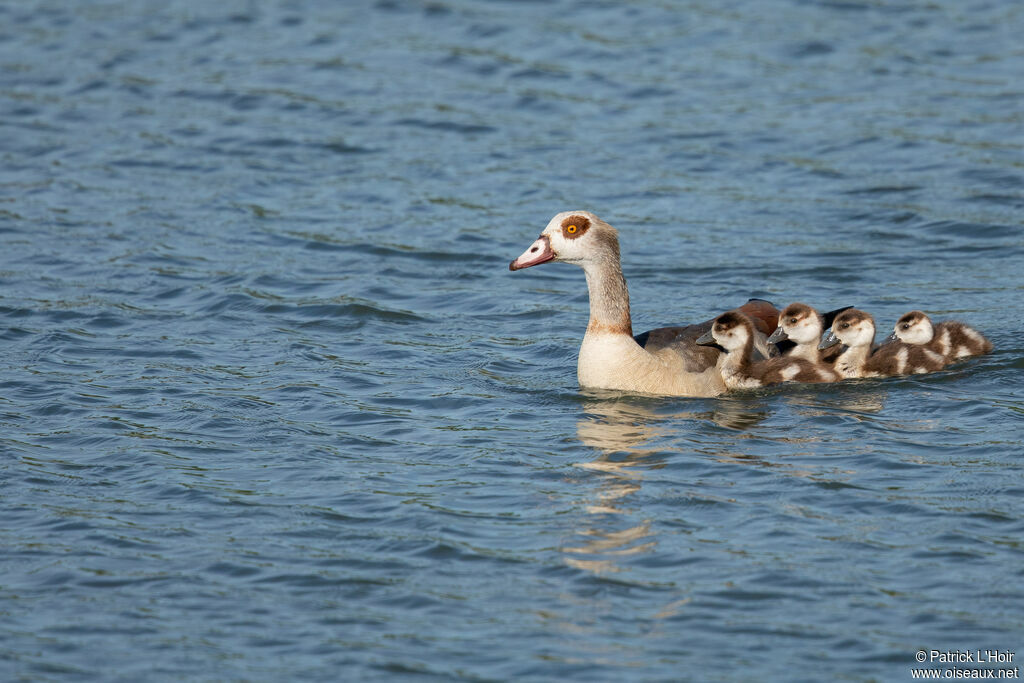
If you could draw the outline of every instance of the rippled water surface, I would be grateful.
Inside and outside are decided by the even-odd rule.
[[[909,680],[918,649],[1006,649],[1024,657],[1024,506],[1021,293],[1024,282],[1024,5],[1010,0],[585,2],[54,1],[0,4],[0,673],[5,680]],[[994,340],[996,352],[929,376],[747,392],[712,400],[587,393],[577,389],[574,362],[588,313],[583,273],[565,264],[510,273],[507,268],[558,210],[590,208],[619,228],[637,330],[707,318],[752,297],[869,309],[885,328],[910,308],[970,322]]]

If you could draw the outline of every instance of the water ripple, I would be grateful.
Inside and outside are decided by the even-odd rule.
[[[213,7],[187,0],[159,3],[55,4],[34,0],[0,9],[0,342],[0,512],[4,519],[3,678],[353,679],[412,676],[499,680],[696,678],[790,680],[812,670],[882,681],[907,675],[917,648],[1013,648],[1020,626],[1021,493],[1020,302],[1020,8],[1009,2],[974,7],[838,2],[694,4],[389,2]],[[511,274],[507,267],[559,209],[591,207],[618,227],[637,329],[703,320],[752,297],[869,309],[885,328],[911,308],[966,321],[991,336],[997,351],[928,376],[746,392],[711,400],[626,396],[576,387],[575,356],[588,319],[586,281],[579,269],[554,264]]]

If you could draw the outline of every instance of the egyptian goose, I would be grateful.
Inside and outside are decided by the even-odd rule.
[[[836,372],[823,364],[792,356],[777,357],[755,362],[752,357],[755,327],[746,315],[737,311],[730,311],[717,317],[708,332],[697,340],[697,344],[717,344],[726,351],[719,364],[724,383],[728,389],[754,388],[787,382],[832,382],[841,379]]]
[[[621,268],[618,234],[614,228],[590,212],[579,210],[559,213],[553,217],[535,242],[521,255],[510,263],[509,269],[514,271],[550,262],[572,263],[583,268],[589,292],[590,318],[579,352],[577,370],[580,387],[677,396],[714,396],[722,393],[727,389],[716,364],[721,352],[713,347],[696,345],[695,340],[709,328],[711,321],[695,325],[660,328],[633,337],[628,290]],[[778,312],[769,302],[753,300],[740,308],[756,321],[763,356],[769,355],[763,339],[775,329]]]
[[[833,363],[841,352],[841,347],[834,347],[824,354],[819,346],[824,330],[830,327],[838,314],[853,307],[849,306],[820,314],[809,305],[801,303],[791,303],[780,314],[777,328],[767,341],[781,347],[783,341],[788,340],[796,346],[784,353],[788,357],[802,358],[813,363]]]
[[[905,314],[896,322],[893,334],[886,340],[891,341],[898,340],[906,344],[917,345],[942,356],[947,363],[973,356],[986,354],[992,351],[994,345],[978,331],[962,323],[954,321],[945,321],[934,325],[928,316],[920,311],[912,311]]]
[[[897,342],[886,344],[872,350],[875,334],[874,317],[863,311],[851,309],[839,314],[833,322],[832,331],[821,343],[821,348],[828,348],[840,342],[848,348],[835,361],[835,370],[844,378],[877,377],[933,372],[942,369],[947,362],[940,355],[923,347]]]

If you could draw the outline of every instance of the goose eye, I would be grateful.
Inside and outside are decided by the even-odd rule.
[[[902,326],[902,329],[906,330],[910,328],[910,325],[906,323],[905,322]]]
[[[841,329],[847,329],[851,326],[847,323],[842,323],[840,326]]]
[[[793,317],[789,319],[789,323],[791,324],[795,324],[797,323],[797,319],[794,317]]]
[[[578,228],[575,224],[570,224],[570,225],[566,227],[566,231],[570,234],[573,234],[577,232]]]

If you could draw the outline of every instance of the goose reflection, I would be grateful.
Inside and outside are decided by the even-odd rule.
[[[787,397],[787,402],[795,407],[802,414],[810,417],[828,415],[833,415],[837,412],[866,416],[870,414],[876,414],[882,411],[887,392],[880,379],[866,379],[864,380],[847,380],[842,386],[830,387],[831,391],[808,391],[797,393]]]
[[[687,401],[688,410],[678,410],[681,403],[606,392],[588,392],[582,405],[584,415],[577,423],[577,435],[583,444],[598,453],[592,460],[574,465],[601,478],[586,503],[587,522],[562,549],[567,564],[599,575],[622,571],[622,558],[634,558],[653,552],[657,544],[657,532],[652,529],[652,520],[636,514],[628,500],[640,491],[646,474],[665,466],[665,459],[678,453],[681,439],[686,439],[686,422],[703,424],[690,439],[693,450],[723,463],[779,468],[789,476],[822,478],[821,470],[802,467],[798,461],[783,462],[752,453],[751,440],[781,442],[792,456],[819,452],[819,443],[829,439],[827,431],[803,430],[803,436],[784,433],[767,433],[758,427],[784,404],[802,417],[813,419],[839,414],[852,419],[869,420],[883,408],[885,393],[881,388],[866,384],[854,390],[808,391],[785,392],[780,390]],[[708,439],[708,422],[721,429]],[[825,477],[831,480],[837,473],[833,472]]]
[[[689,420],[709,421],[732,430],[743,430],[757,424],[767,416],[767,411],[756,404],[719,399],[698,403],[703,410],[679,411],[659,400],[620,396],[614,393],[590,392],[583,406],[585,417],[577,422],[577,433],[583,444],[600,452],[595,459],[574,466],[599,474],[603,478],[585,507],[594,523],[577,531],[578,542],[562,547],[568,565],[598,574],[605,574],[620,571],[619,561],[624,557],[641,555],[653,551],[657,543],[652,532],[650,519],[633,520],[627,499],[640,490],[645,472],[663,467],[662,458],[667,449],[658,445],[662,439],[677,436],[679,423]]]

